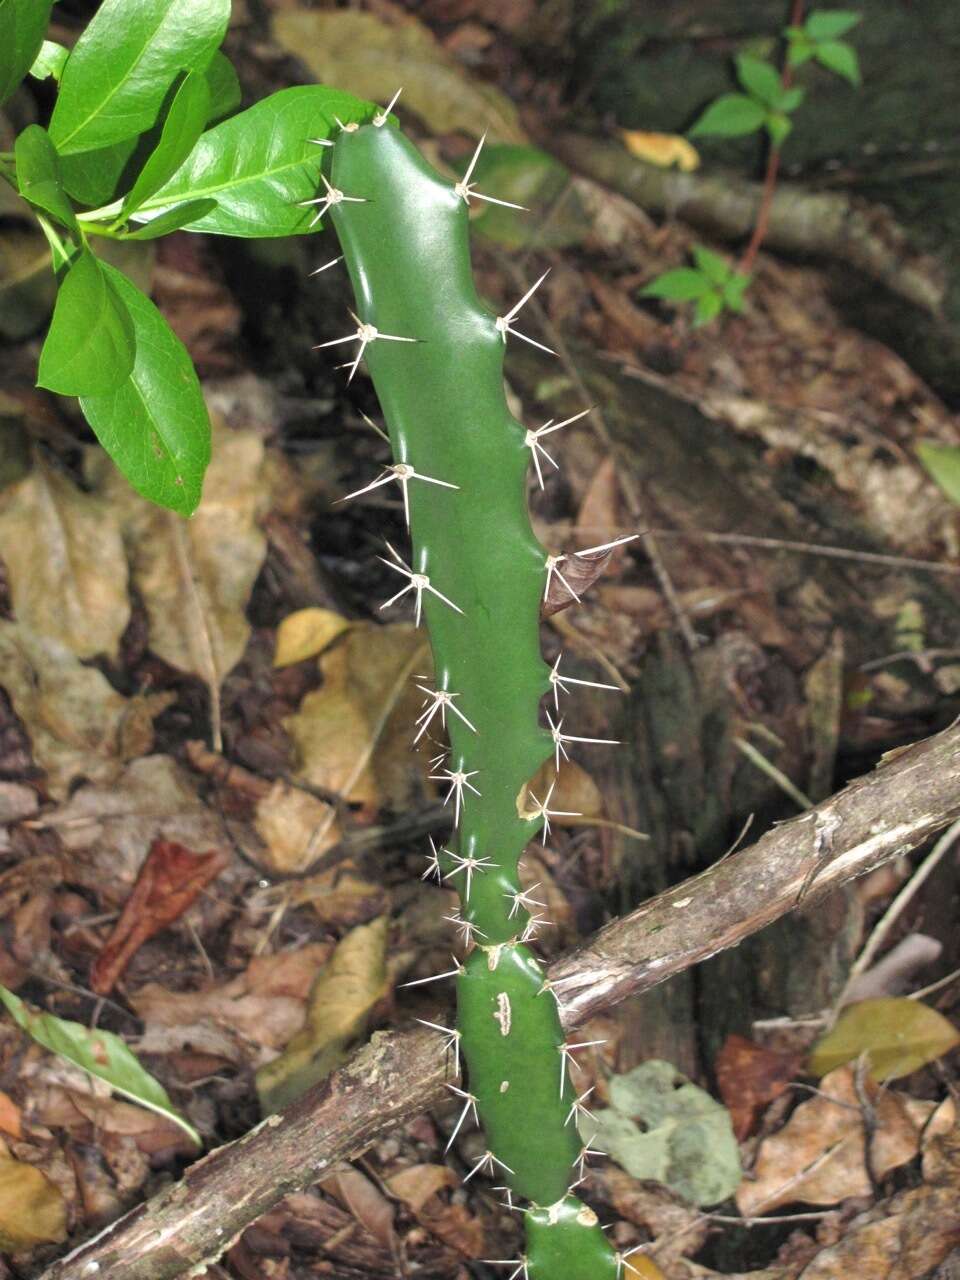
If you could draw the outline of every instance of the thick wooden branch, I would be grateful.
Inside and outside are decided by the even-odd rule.
[[[887,757],[880,767],[816,808],[771,830],[753,845],[605,927],[589,944],[552,965],[550,975],[568,1029],[743,939],[798,906],[806,906],[858,876],[917,847],[960,816],[960,727],[955,727]],[[278,1116],[272,1117],[241,1139],[218,1149],[188,1169],[182,1181],[128,1214],[44,1272],[43,1280],[169,1280],[212,1263],[239,1232],[286,1194],[312,1184],[339,1161],[355,1157],[386,1131],[442,1100],[447,1068],[435,1032],[378,1033],[347,1065]]]

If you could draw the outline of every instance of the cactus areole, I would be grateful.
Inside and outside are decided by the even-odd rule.
[[[553,562],[532,533],[527,506],[528,467],[537,459],[537,437],[512,418],[504,394],[503,361],[508,334],[533,341],[515,327],[522,302],[500,318],[477,295],[469,257],[468,203],[476,194],[468,178],[454,185],[436,172],[382,110],[366,125],[342,126],[332,150],[330,176],[315,203],[332,217],[355,293],[357,331],[341,341],[359,343],[350,376],[363,356],[381,402],[395,463],[369,487],[396,479],[402,489],[413,546],[407,554],[389,546],[383,560],[396,575],[397,592],[387,604],[410,603],[427,624],[434,658],[435,688],[424,686],[425,706],[414,733],[446,727],[451,753],[438,771],[456,805],[456,837],[431,861],[436,877],[459,891],[461,904],[456,922],[471,951],[457,971],[458,1026],[444,1032],[452,1070],[464,1059],[461,1121],[474,1114],[486,1135],[486,1151],[467,1177],[488,1175],[526,1202],[527,1247],[522,1257],[499,1262],[525,1280],[611,1280],[624,1270],[624,1258],[612,1251],[592,1211],[571,1193],[583,1174],[585,1153],[577,1122],[581,1111],[572,1074],[576,1045],[567,1045],[542,964],[528,944],[538,929],[536,891],[522,891],[517,861],[551,814],[548,795],[532,796],[527,783],[571,739],[541,725],[541,700],[557,686],[540,653],[538,617]]]

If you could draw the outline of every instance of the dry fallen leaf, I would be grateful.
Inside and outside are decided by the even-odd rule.
[[[126,760],[149,752],[153,739],[152,718],[171,702],[170,694],[146,694],[127,699],[115,691],[99,670],[82,664],[69,649],[55,639],[32,632],[18,624],[0,621],[0,681],[30,737],[34,761],[45,771],[47,789],[56,799],[64,796],[78,777],[107,784],[118,777]]]
[[[106,995],[111,991],[140,947],[156,934],[176,921],[192,904],[204,888],[214,880],[230,859],[220,849],[199,854],[175,842],[157,839],[153,842],[142,864],[134,887],[108,940],[94,962],[90,976],[90,986],[98,995]]]
[[[889,1080],[910,1074],[954,1049],[960,1042],[960,1033],[942,1014],[919,1001],[903,997],[882,997],[860,1001],[843,1009],[833,1027],[812,1049],[809,1061],[810,1073],[821,1076],[838,1066],[858,1059],[862,1053],[868,1055],[871,1074],[878,1080]]]
[[[66,476],[39,458],[24,480],[0,492],[0,550],[8,574],[15,618],[22,626],[62,644],[78,658],[90,658],[102,653],[114,656],[131,614],[127,586],[128,569],[118,517],[101,497],[84,493]]]
[[[788,1088],[802,1066],[802,1055],[778,1053],[738,1035],[729,1035],[720,1050],[714,1064],[719,1092],[730,1113],[735,1135],[740,1142],[751,1133],[762,1110]]]
[[[294,612],[283,619],[277,629],[273,666],[278,668],[293,664],[318,655],[339,635],[351,625],[347,619],[333,611],[317,607],[308,607]]]
[[[67,1209],[62,1193],[37,1167],[13,1158],[5,1144],[0,1143],[0,1251],[15,1253],[42,1244],[57,1243],[65,1239],[67,1231]]]
[[[317,787],[338,794],[351,803],[361,805],[366,816],[373,816],[384,805],[400,811],[422,802],[426,767],[411,749],[411,729],[424,699],[413,677],[430,671],[429,647],[421,631],[409,624],[378,625],[365,623],[353,626],[337,645],[319,659],[325,683],[304,698],[297,713],[283,722],[296,746],[299,757],[298,776]],[[316,839],[327,837],[323,828]]]
[[[736,1194],[737,1207],[745,1217],[771,1212],[781,1205],[792,1203],[831,1205],[853,1196],[870,1195],[873,1187],[865,1165],[864,1126],[853,1070],[845,1065],[822,1079],[819,1094],[798,1106],[782,1129],[760,1142],[752,1180],[743,1180]],[[880,1089],[869,1081],[865,1084],[875,1112],[876,1126],[871,1145],[871,1164],[877,1178],[912,1159],[919,1151],[920,1125],[901,1095]]]
[[[659,167],[668,167],[675,166],[683,172],[692,172],[700,166],[700,156],[696,149],[686,138],[676,135],[642,131],[620,130],[621,137],[628,151],[637,158]]]
[[[316,979],[311,993],[306,1025],[293,1037],[280,1056],[257,1072],[257,1086],[264,1111],[276,1111],[300,1095],[306,1088],[323,1079],[344,1060],[349,1046],[366,1034],[371,1014],[386,993],[388,985],[385,959],[388,919],[382,917],[368,924],[359,926],[346,935]]]
[[[355,1168],[346,1167],[321,1182],[322,1190],[333,1195],[374,1238],[386,1248],[393,1250],[396,1245],[393,1207],[387,1198],[371,1180]]]
[[[267,849],[262,863],[271,870],[282,875],[300,873],[343,837],[334,807],[302,789],[280,779],[275,781],[267,794],[257,801],[254,824]]]
[[[404,1201],[422,1225],[435,1236],[466,1257],[480,1257],[484,1249],[484,1231],[482,1222],[471,1214],[465,1205],[458,1203],[446,1204],[439,1196],[439,1192],[460,1186],[460,1177],[446,1165],[418,1164],[400,1170],[385,1179],[390,1191]]]

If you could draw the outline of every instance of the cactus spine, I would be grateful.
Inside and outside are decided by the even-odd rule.
[[[356,296],[359,350],[350,377],[364,355],[387,422],[395,461],[378,481],[398,480],[402,486],[414,546],[409,566],[392,547],[384,561],[397,574],[397,594],[390,603],[410,599],[425,616],[434,656],[436,689],[429,691],[417,733],[444,723],[452,750],[442,775],[457,803],[456,845],[436,855],[435,873],[461,893],[459,925],[473,949],[457,972],[458,1028],[448,1032],[447,1045],[465,1058],[464,1116],[476,1109],[489,1147],[471,1173],[489,1173],[528,1202],[526,1254],[508,1264],[524,1280],[612,1280],[624,1270],[592,1214],[569,1190],[582,1176],[584,1153],[577,1126],[579,1109],[558,1012],[538,958],[526,944],[538,927],[532,895],[522,893],[516,868],[525,846],[542,828],[549,799],[529,796],[526,784],[563,741],[540,726],[540,701],[553,685],[539,648],[539,608],[553,562],[531,532],[526,495],[529,462],[537,457],[530,436],[507,410],[502,371],[505,344],[517,314],[497,318],[478,298],[469,263],[467,180],[454,186],[433,170],[381,111],[367,125],[342,125],[333,148],[331,174],[315,204],[331,213]]]

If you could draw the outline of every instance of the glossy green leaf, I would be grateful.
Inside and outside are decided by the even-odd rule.
[[[40,1045],[108,1084],[114,1091],[163,1116],[179,1126],[199,1146],[203,1145],[201,1137],[194,1127],[176,1110],[162,1085],[149,1074],[120,1038],[111,1032],[98,1029],[90,1029],[79,1023],[59,1018],[52,1014],[31,1009],[16,994],[0,984],[0,1000],[15,1023]]]
[[[142,147],[142,138],[132,137],[105,148],[61,157],[61,167],[65,189],[80,204],[98,207],[111,201],[121,189],[126,189],[134,179],[137,169],[134,157]]]
[[[70,51],[64,46],[54,41],[43,40],[40,50],[30,68],[29,73],[32,77],[41,80],[51,77],[56,81],[60,80],[65,63]]]
[[[98,149],[138,135],[155,125],[171,84],[182,71],[204,69],[223,38],[230,14],[229,0],[104,0],[81,36],[66,63],[50,127],[51,136],[61,155]]]
[[[861,79],[858,57],[852,46],[842,41],[826,41],[818,44],[814,57],[822,66],[846,79],[854,86],[860,85]]]
[[[813,11],[806,20],[805,29],[810,38],[817,41],[837,39],[862,21],[862,15],[851,11],[836,10]]]
[[[162,237],[176,230],[189,227],[190,224],[210,213],[216,206],[217,201],[210,199],[199,199],[176,206],[161,214],[136,230],[127,231],[123,236],[123,241],[147,241]]]
[[[186,76],[176,94],[164,121],[159,141],[143,167],[132,188],[124,200],[120,217],[124,220],[167,182],[176,172],[195,146],[206,125],[210,103],[210,90],[204,73],[192,72]]]
[[[205,75],[210,95],[210,100],[206,124],[213,125],[234,112],[240,105],[242,96],[238,75],[233,65],[222,51],[217,49],[205,71]]]
[[[688,301],[700,297],[710,289],[710,282],[700,271],[689,268],[681,268],[665,273],[647,284],[642,291],[642,296],[657,297],[675,301]]]
[[[931,441],[919,441],[915,447],[920,461],[932,479],[955,504],[960,505],[960,446],[944,444]]]
[[[126,307],[108,278],[107,269],[91,252],[84,250],[76,258],[67,273],[59,290],[51,324],[41,352],[38,373],[38,385],[63,395],[100,395],[116,389],[128,376],[133,368],[135,351],[133,323]]]
[[[210,423],[200,387],[189,353],[153,303],[120,272],[104,263],[101,267],[132,319],[137,353],[131,374],[116,390],[104,395],[82,395],[79,405],[101,444],[136,491],[153,502],[187,516],[192,513],[200,500],[203,477],[210,458]]]
[[[725,284],[731,275],[732,269],[728,261],[719,255],[701,245],[695,245],[692,251],[694,260],[698,269],[711,283],[718,286]]]
[[[72,231],[78,230],[74,209],[63,188],[58,155],[46,131],[40,125],[30,125],[16,138],[15,153],[17,184],[21,195],[33,205],[47,213]]]
[[[742,136],[754,132],[763,126],[766,116],[763,106],[753,98],[744,94],[725,94],[710,104],[689,131],[689,136]]]
[[[0,0],[0,104],[9,98],[31,68],[40,50],[49,21],[53,0]]]
[[[350,95],[320,85],[283,89],[204,134],[186,162],[167,184],[144,204],[142,211],[207,197],[217,200],[217,208],[191,225],[191,230],[245,237],[275,237],[307,232],[316,210],[298,206],[298,202],[315,197],[319,183],[318,176],[324,149],[308,139],[329,137],[336,128],[335,115],[346,122],[368,118],[373,108]]]
[[[778,102],[782,92],[781,76],[774,66],[764,60],[742,52],[735,59],[738,78],[742,86],[750,95],[769,107],[775,106]]]
[[[890,1080],[910,1074],[954,1049],[960,1042],[960,1031],[940,1013],[919,1001],[903,997],[885,997],[860,1001],[843,1009],[834,1026],[812,1049],[808,1065],[811,1073],[819,1077],[866,1054],[871,1074],[878,1080]]]

